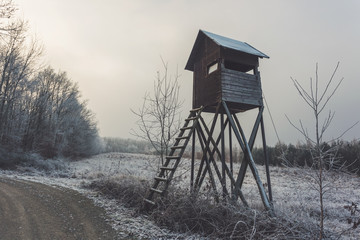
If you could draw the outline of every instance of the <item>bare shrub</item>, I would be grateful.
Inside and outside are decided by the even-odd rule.
[[[359,226],[360,226],[360,210],[357,203],[352,202],[351,205],[345,205],[344,207],[348,212],[349,210],[350,215],[347,219],[348,224],[352,225],[352,228],[355,229]]]
[[[180,109],[182,105],[182,102],[179,98],[179,91],[180,87],[178,80],[180,76],[177,72],[174,76],[168,75],[168,64],[161,58],[163,64],[164,72],[162,75],[158,70],[154,86],[153,94],[146,93],[144,99],[142,107],[137,110],[132,110],[133,113],[139,118],[137,122],[138,130],[132,129],[132,134],[139,138],[150,142],[155,151],[160,157],[159,165],[163,165],[165,157],[168,153],[170,147],[173,143],[173,139],[178,133],[181,124],[180,117]]]
[[[9,147],[1,146],[0,144],[0,169],[9,169],[11,170],[16,169],[16,166],[22,163],[27,161],[28,159],[27,155],[21,151],[14,149],[9,149]]]
[[[132,176],[119,176],[118,177],[104,178],[95,180],[88,184],[83,187],[94,189],[107,196],[119,200],[127,207],[131,207],[139,209],[142,209],[144,196],[145,196],[146,192],[150,187],[148,182]]]
[[[45,159],[38,154],[32,153],[24,153],[24,158],[25,160],[16,167],[17,171],[22,172],[35,173],[43,175],[47,175],[59,177],[69,177],[70,175],[69,165],[69,161],[65,159],[60,158],[52,159]]]

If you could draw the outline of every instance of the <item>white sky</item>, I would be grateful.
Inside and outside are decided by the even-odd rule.
[[[90,108],[96,115],[101,136],[131,138],[130,129],[135,127],[136,118],[129,110],[140,108],[145,91],[151,90],[156,73],[161,67],[160,55],[169,63],[170,71],[174,73],[177,65],[181,76],[181,97],[186,100],[183,108],[184,116],[191,109],[192,86],[192,72],[183,70],[199,29],[247,42],[271,57],[260,61],[260,67],[263,89],[280,136],[281,141],[295,143],[304,138],[286,121],[285,114],[295,121],[301,118],[311,128],[311,112],[301,100],[290,79],[290,75],[308,87],[309,78],[315,76],[315,63],[319,62],[319,75],[321,81],[327,81],[339,60],[341,64],[335,79],[346,78],[329,106],[336,114],[327,138],[336,137],[354,123],[360,119],[360,66],[358,58],[360,54],[360,1],[354,0],[341,1],[327,0],[296,0],[292,1],[284,0],[224,0],[220,1],[204,0],[67,0],[14,0],[19,9],[18,14],[30,23],[30,30],[45,46],[45,63],[56,69],[66,71],[73,81],[78,82],[84,99],[88,99]],[[268,144],[273,145],[278,142],[266,110],[265,123]],[[358,125],[345,135],[344,140],[360,139],[360,126]],[[245,117],[240,117],[245,122],[253,124],[248,112]]]

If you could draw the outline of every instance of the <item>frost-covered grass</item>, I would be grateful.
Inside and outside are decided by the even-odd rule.
[[[93,199],[99,205],[104,207],[107,211],[114,228],[118,230],[121,237],[134,236],[141,238],[168,238],[172,237],[191,238],[191,235],[178,235],[156,225],[146,217],[138,214],[135,209],[127,208],[121,203],[113,199],[108,199],[91,190],[82,188],[83,184],[89,184],[95,180],[122,179],[129,177],[150,183],[158,170],[158,162],[156,157],[139,154],[106,153],[76,162],[53,162],[46,160],[35,165],[44,167],[24,166],[20,172],[8,171],[1,171],[0,176],[5,175],[54,185],[58,185],[72,188],[82,192]],[[318,194],[310,176],[315,173],[308,169],[271,167],[271,177],[275,211],[279,217],[299,221],[313,229],[312,226],[316,226],[319,213]],[[325,227],[328,233],[339,234],[352,227],[346,222],[351,213],[343,207],[353,202],[360,204],[360,178],[353,175],[336,173],[328,179],[331,185],[325,197],[325,205],[326,213]],[[248,170],[244,181],[243,192],[251,207],[259,210],[263,207],[251,171]],[[189,162],[185,159],[180,166],[173,184],[184,189],[189,188]],[[360,233],[360,226],[356,229],[346,232],[342,234],[342,239],[359,239]],[[264,166],[257,166],[262,179],[265,180]],[[239,164],[233,167],[238,172]]]

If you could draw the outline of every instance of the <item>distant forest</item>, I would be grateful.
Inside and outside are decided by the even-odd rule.
[[[299,167],[310,166],[313,164],[311,155],[309,151],[309,147],[304,144],[295,144],[297,145],[289,144],[287,145],[282,143],[278,143],[273,147],[267,147],[268,156],[270,165],[277,166],[282,166]],[[360,176],[359,168],[360,170],[360,140],[355,140],[351,141],[339,141],[333,142],[329,144],[325,143],[322,146],[325,151],[332,147],[336,146],[337,152],[335,164],[334,169],[338,167],[343,166],[349,171],[358,173]],[[264,165],[263,148],[254,148],[253,153],[254,161],[258,164]]]
[[[307,145],[298,143],[297,145],[279,143],[274,146],[267,146],[267,150],[270,165],[275,166],[302,167],[312,165],[312,159]],[[352,141],[339,141],[323,145],[324,151],[335,145],[337,146],[337,166],[346,165],[347,171],[356,172],[360,175],[359,168],[360,170],[360,140],[354,140]],[[152,154],[156,154],[155,150],[151,147],[151,144],[145,141],[139,141],[131,139],[111,138],[103,138],[103,152],[114,152],[133,153]],[[255,162],[260,165],[264,165],[264,155],[263,148],[255,148],[252,151]],[[239,148],[235,148],[233,151],[233,161],[237,162],[241,161],[243,155]],[[191,157],[190,150],[192,146],[188,146],[187,150],[184,154],[184,157]],[[199,151],[195,156],[199,159],[202,155]],[[228,153],[225,160],[229,161],[229,155]]]
[[[21,160],[28,153],[35,153],[45,158],[63,157],[74,158],[88,156],[98,151],[99,139],[96,124],[93,115],[87,108],[86,103],[80,100],[81,96],[77,85],[69,79],[65,71],[56,72],[51,66],[45,67],[41,65],[42,47],[33,37],[28,36],[26,22],[13,18],[15,9],[10,0],[9,3],[3,1],[0,7],[0,167],[5,167]]]
[[[102,152],[111,152],[132,153],[151,154],[155,154],[155,150],[154,150],[149,142],[141,140],[125,139],[121,138],[109,137],[105,137],[103,138],[102,139],[103,143]]]

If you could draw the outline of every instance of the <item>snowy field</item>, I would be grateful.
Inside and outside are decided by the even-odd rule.
[[[157,226],[143,216],[139,216],[132,210],[124,207],[114,200],[104,198],[97,193],[81,187],[82,184],[103,178],[123,176],[133,176],[151,182],[157,171],[158,165],[157,157],[138,154],[108,153],[98,155],[91,158],[75,162],[65,163],[65,169],[58,170],[54,169],[46,173],[30,167],[25,167],[16,172],[12,171],[0,171],[0,176],[4,176],[38,182],[50,185],[70,188],[78,191],[89,197],[98,205],[104,207],[108,214],[110,223],[119,233],[119,237],[154,238],[177,238],[198,239],[198,236],[178,235]],[[312,171],[298,168],[287,168],[271,167],[271,176],[274,205],[276,214],[283,215],[310,223],[316,223],[316,217],[319,213],[318,194],[312,183]],[[344,174],[335,174],[328,179],[330,187],[325,198],[325,205],[327,217],[324,224],[328,230],[339,233],[351,227],[346,221],[350,214],[343,206],[350,205],[352,202],[360,204],[360,178],[352,175]],[[261,209],[262,205],[257,188],[249,169],[244,181],[243,192],[251,207]],[[174,183],[182,187],[189,188],[189,183],[188,173],[190,168],[189,161],[184,159],[181,164]],[[360,228],[344,234],[344,239],[360,239]],[[258,166],[258,170],[262,180],[266,180],[264,166]],[[234,165],[235,172],[239,169],[240,165]]]

